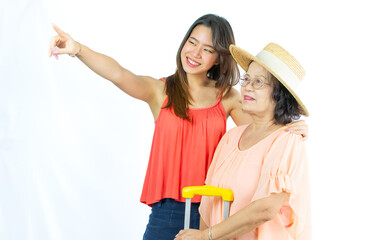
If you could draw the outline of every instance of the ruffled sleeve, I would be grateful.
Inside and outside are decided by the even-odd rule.
[[[263,164],[259,182],[252,200],[253,201],[270,196],[270,194],[275,193],[286,192],[290,193],[289,199],[279,212],[277,221],[281,222],[292,239],[310,239],[310,204],[309,179],[307,158],[304,144],[298,135],[284,132],[274,141],[265,157]],[[263,225],[259,230],[259,234],[262,236]],[[269,226],[267,221],[264,225]]]

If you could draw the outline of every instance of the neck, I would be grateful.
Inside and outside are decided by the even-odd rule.
[[[281,125],[275,123],[273,116],[264,116],[252,115],[251,118],[252,118],[252,122],[250,125],[252,130],[255,131],[266,131],[275,129],[279,127],[281,127]]]
[[[190,88],[203,87],[208,86],[210,83],[211,82],[209,78],[204,75],[187,75],[188,84]]]

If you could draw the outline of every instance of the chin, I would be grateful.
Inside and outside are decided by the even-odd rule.
[[[251,111],[248,107],[242,106],[242,111],[245,113],[249,114],[253,112],[254,111]]]

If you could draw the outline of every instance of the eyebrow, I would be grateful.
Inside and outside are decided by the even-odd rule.
[[[262,77],[266,79],[269,79],[265,76],[261,75],[253,75],[256,77]],[[246,73],[246,75],[251,76],[250,74]]]
[[[214,47],[208,44],[204,44],[204,46],[211,47],[209,48],[216,49]],[[199,40],[194,37],[190,36],[192,37],[189,37],[198,42],[201,42]]]

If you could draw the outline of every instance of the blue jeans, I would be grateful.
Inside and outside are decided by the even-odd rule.
[[[162,199],[162,200],[152,205],[152,208],[148,223],[142,240],[173,240],[175,236],[178,232],[184,228],[185,202],[179,202],[173,199]],[[199,229],[200,220],[200,216],[198,210],[200,203],[192,203],[191,207],[190,228]]]

